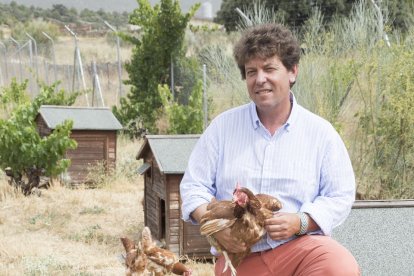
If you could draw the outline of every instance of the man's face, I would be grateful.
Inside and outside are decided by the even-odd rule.
[[[252,100],[256,105],[259,113],[270,111],[274,111],[279,108],[280,110],[281,105],[290,104],[290,83],[295,81],[298,71],[297,64],[289,72],[277,56],[272,56],[274,57],[264,59],[256,57],[251,59],[245,64],[246,78],[246,82],[249,95]]]

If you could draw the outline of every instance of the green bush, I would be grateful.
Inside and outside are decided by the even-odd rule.
[[[49,87],[43,86],[38,96],[31,101],[20,103],[11,113],[9,119],[0,119],[0,169],[6,172],[10,179],[9,183],[22,191],[26,195],[30,194],[33,188],[38,188],[41,176],[55,177],[67,169],[70,164],[70,160],[64,158],[67,150],[76,148],[76,142],[70,136],[73,123],[71,121],[67,121],[57,126],[49,136],[41,137],[38,132],[35,120],[39,110],[40,106],[44,104],[73,103],[74,99],[68,100],[63,91],[55,93],[53,86]],[[12,85],[13,89],[17,89],[16,94],[21,95],[25,94],[21,91],[26,87],[25,83],[20,86],[13,82]]]
[[[39,52],[42,49],[46,49],[45,53],[42,54],[47,54],[49,50],[50,41],[42,32],[47,33],[55,42],[58,40],[59,30],[58,26],[52,23],[45,21],[41,19],[38,19],[27,22],[23,23],[24,22],[19,22],[12,27],[11,34],[12,36],[19,41],[28,41],[29,39],[26,33],[27,33],[36,40]]]
[[[172,134],[200,134],[203,130],[203,98],[202,81],[198,81],[190,97],[187,105],[177,103],[177,102],[171,99],[171,93],[167,85],[163,86],[159,85],[158,90],[161,98],[168,122],[168,126],[167,133]]]
[[[358,155],[360,164],[356,167],[360,169],[362,179],[367,185],[364,193],[367,198],[414,198],[414,188],[412,184],[414,180],[414,78],[414,66],[412,62],[414,55],[414,50],[407,45],[396,45],[389,48],[380,44],[373,54],[371,61],[366,67],[364,78],[368,80],[368,84],[360,94],[363,104],[363,112],[356,114],[359,121],[359,133],[365,137],[357,142],[363,150]],[[363,175],[367,174],[368,178]]]

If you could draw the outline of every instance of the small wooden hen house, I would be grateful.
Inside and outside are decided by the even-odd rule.
[[[115,167],[117,142],[117,131],[123,128],[122,126],[113,114],[109,108],[86,107],[58,106],[42,105],[36,118],[37,130],[42,137],[48,135],[54,130],[56,126],[62,123],[66,120],[73,120],[73,125],[71,138],[75,140],[78,145],[76,149],[67,151],[66,158],[70,159],[71,163],[64,180],[72,184],[76,184],[89,182],[88,176],[90,167],[98,164],[103,164],[106,170]]]
[[[190,154],[200,135],[147,135],[144,142],[137,155],[137,159],[143,159],[143,165],[138,169],[138,173],[144,175],[145,190],[144,191],[144,205],[145,225],[149,227],[154,237],[160,241],[163,241],[168,249],[179,255],[185,255],[195,258],[211,258],[210,250],[210,246],[205,237],[200,235],[199,226],[186,222],[181,219],[181,199],[179,191],[179,186],[186,168]]]

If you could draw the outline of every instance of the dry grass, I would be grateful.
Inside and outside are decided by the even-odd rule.
[[[85,37],[83,36],[78,38],[78,46],[81,52],[84,64],[87,64],[93,60],[95,60],[97,63],[102,62],[117,62],[117,54],[116,49],[115,38],[113,38],[113,43],[110,44],[111,40],[108,40],[105,36],[101,37]],[[60,36],[55,44],[56,58],[57,64],[73,64],[74,60],[74,56],[75,46],[74,38],[70,36]],[[126,44],[120,48],[120,56],[123,61],[130,59],[133,45]]]
[[[48,190],[42,190],[41,197],[33,196],[25,197],[11,188],[3,175],[0,179],[0,275],[124,275],[124,270],[121,255],[125,252],[118,238],[124,235],[136,240],[144,225],[143,211],[141,202],[143,197],[143,178],[132,173],[133,168],[137,168],[139,161],[135,160],[135,156],[140,146],[140,142],[132,142],[120,136],[118,147],[118,157],[117,170],[112,176],[108,177],[95,189],[80,188],[76,189],[71,189],[56,183]],[[212,265],[199,263],[189,260],[188,264],[193,270],[195,275],[205,276],[212,275]]]

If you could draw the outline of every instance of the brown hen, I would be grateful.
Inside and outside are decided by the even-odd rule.
[[[249,189],[241,187],[238,184],[233,194],[233,201],[224,200],[222,201],[212,200],[207,207],[207,211],[202,217],[200,221],[201,226],[200,231],[202,235],[206,236],[211,245],[224,255],[226,262],[224,271],[230,268],[232,275],[236,275],[236,267],[239,265],[243,258],[250,254],[252,246],[260,240],[265,233],[264,223],[266,219],[271,218],[274,212],[280,210],[282,206],[281,202],[276,198],[272,196],[264,194],[260,194],[254,195]],[[247,250],[240,253],[234,253],[226,252],[225,248],[213,237],[213,234],[230,227],[231,235],[241,242],[245,243]]]
[[[142,233],[141,242],[138,243],[138,247],[132,240],[122,236],[121,240],[126,251],[125,266],[126,264],[126,275],[129,276],[142,275],[147,276],[161,276],[171,272],[178,275],[191,276],[191,269],[187,268],[184,264],[180,263],[177,256],[173,252],[156,246],[152,239],[151,233],[149,227],[144,227]]]

